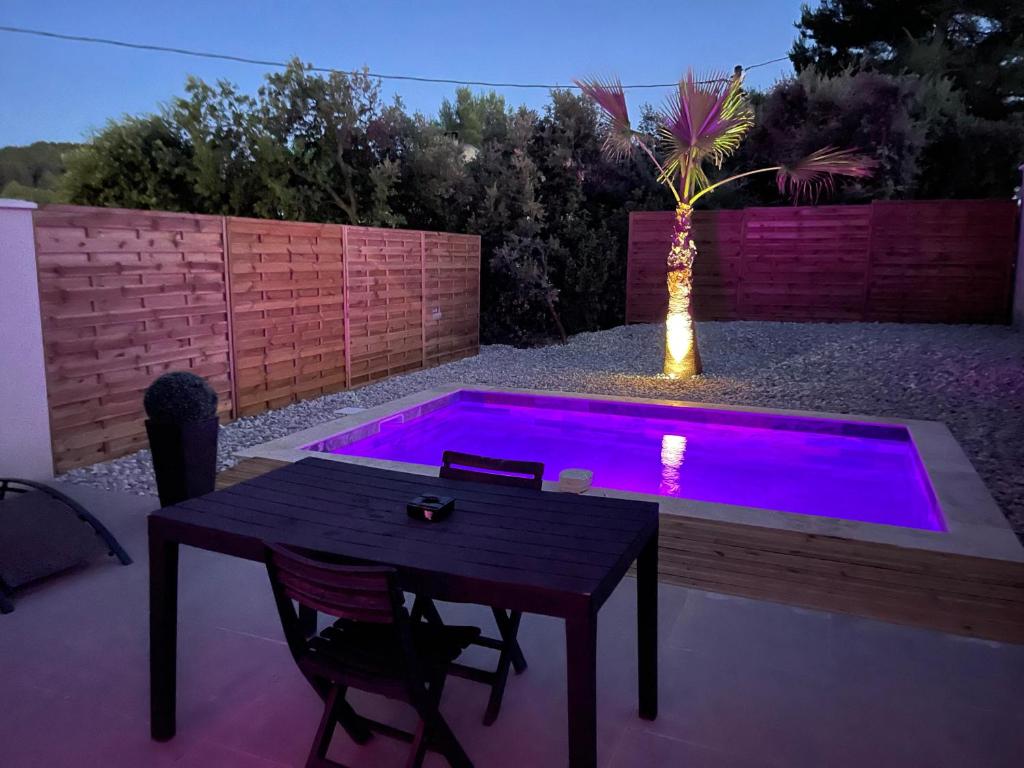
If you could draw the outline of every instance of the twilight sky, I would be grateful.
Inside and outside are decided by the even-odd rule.
[[[242,0],[156,2],[115,0],[70,1],[0,0],[0,24],[277,60],[297,56],[316,65],[348,70],[366,65],[374,72],[461,79],[568,84],[576,76],[618,74],[624,83],[672,82],[689,65],[700,71],[752,64],[785,55],[793,42],[801,0],[682,0],[672,3],[643,0],[516,0],[509,2],[427,0],[399,2],[331,0]],[[0,146],[44,140],[82,140],[112,117],[153,111],[182,90],[186,76],[193,74],[209,81],[225,78],[250,91],[258,86],[267,67],[0,33]],[[409,109],[432,114],[456,86],[385,81],[384,94],[399,94]],[[791,71],[788,60],[753,70],[747,80],[756,87],[765,87]],[[545,90],[499,89],[510,103],[541,107],[547,98]],[[665,89],[634,92],[630,102],[662,101]]]

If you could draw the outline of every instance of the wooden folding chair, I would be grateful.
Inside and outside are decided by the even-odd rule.
[[[307,768],[345,768],[326,757],[337,723],[359,744],[365,743],[374,732],[411,742],[408,768],[421,767],[428,748],[440,752],[453,768],[472,768],[472,763],[438,709],[450,665],[478,635],[480,629],[410,622],[402,594],[395,585],[393,569],[384,567],[359,567],[331,564],[305,557],[277,545],[266,548],[266,565],[287,643],[299,669],[326,703],[306,764]],[[415,734],[358,715],[345,698],[350,687],[409,703],[420,717]],[[310,637],[303,625],[294,603],[337,618],[335,623]]]
[[[523,613],[494,607],[492,610],[500,638],[480,636],[473,643],[500,652],[495,670],[486,670],[462,664],[452,664],[452,673],[490,686],[491,690],[483,721],[485,725],[492,725],[498,717],[510,667],[519,675],[528,667],[517,638]],[[543,463],[493,458],[445,450],[442,457],[440,477],[538,489],[542,488],[544,467]],[[418,622],[422,616],[434,624],[441,624],[442,620],[433,601],[418,595],[413,606],[412,619]]]

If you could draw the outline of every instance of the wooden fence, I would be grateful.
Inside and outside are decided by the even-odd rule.
[[[141,392],[161,372],[186,369],[208,378],[219,394],[222,418],[253,414],[302,399],[358,386],[387,376],[471,355],[478,351],[480,242],[477,236],[143,211],[48,205],[34,215],[51,422],[56,467],[61,471],[129,453],[146,445]]]
[[[757,208],[734,211],[699,211],[695,213],[696,258],[694,298],[696,317],[711,320],[858,321],[1004,323],[1009,319],[1015,252],[1017,206],[1011,200],[875,202],[869,205]],[[627,322],[659,322],[666,312],[665,263],[673,216],[671,212],[631,213],[627,275]]]

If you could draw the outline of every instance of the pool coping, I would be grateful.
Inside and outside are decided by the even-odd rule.
[[[907,430],[920,458],[922,467],[935,495],[947,530],[936,531],[802,514],[594,487],[585,493],[591,495],[658,502],[662,514],[779,530],[810,536],[825,536],[939,553],[1024,563],[1024,549],[976,470],[947,427],[940,422],[811,411],[528,389],[507,388],[472,384],[453,384],[421,391],[357,413],[323,423],[275,440],[236,452],[240,456],[292,462],[311,457],[420,474],[437,476],[437,466],[334,454],[323,451],[303,450],[303,446],[323,442],[337,435],[430,403],[439,408],[449,396],[461,390],[590,400],[811,419],[825,419],[856,424],[903,427]],[[545,490],[559,490],[556,482],[544,481]]]

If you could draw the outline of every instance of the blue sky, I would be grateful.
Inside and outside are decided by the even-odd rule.
[[[322,66],[350,69],[365,65],[376,72],[480,80],[568,83],[575,75],[619,75],[623,82],[671,82],[690,64],[700,71],[754,63],[786,55],[794,38],[801,0],[688,0],[672,3],[631,0],[474,2],[384,2],[332,0],[177,2],[68,2],[0,0],[0,24],[198,49],[273,60],[296,56]],[[267,68],[0,33],[0,146],[43,140],[81,140],[112,117],[156,111],[160,103],[182,92],[185,78],[191,74],[210,80],[227,79],[254,91]],[[398,93],[410,109],[432,114],[456,86],[386,81],[385,93]],[[791,71],[788,61],[752,70],[748,82],[763,88]],[[509,103],[542,107],[547,97],[545,91],[502,90]],[[664,92],[646,92],[632,101],[660,101]]]

